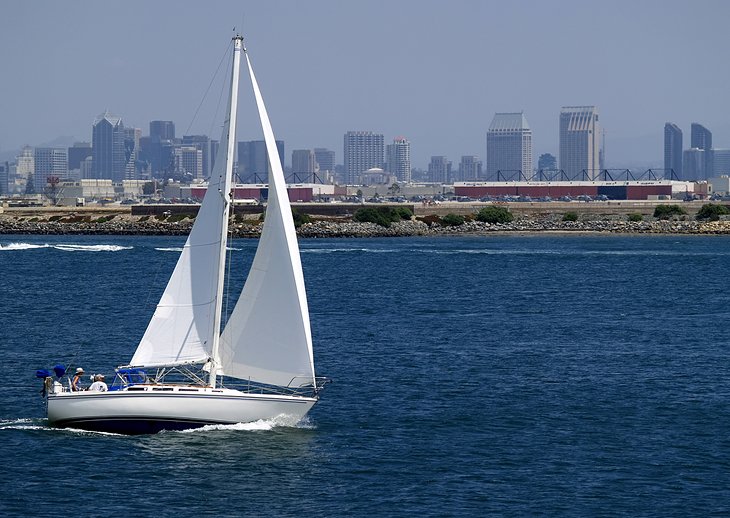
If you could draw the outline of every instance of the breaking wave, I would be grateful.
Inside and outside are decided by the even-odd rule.
[[[133,247],[129,247],[117,245],[105,245],[101,244],[95,245],[63,244],[35,244],[29,243],[16,242],[7,244],[0,244],[0,251],[16,251],[40,249],[50,248],[62,251],[70,251],[74,252],[78,251],[95,252],[114,252],[132,249]]]

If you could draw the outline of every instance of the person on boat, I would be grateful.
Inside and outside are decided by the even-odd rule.
[[[84,390],[81,383],[81,379],[85,372],[83,368],[80,367],[76,369],[75,374],[72,380],[71,387],[71,391],[80,391]]]
[[[102,374],[98,374],[94,376],[94,381],[88,390],[91,391],[106,392],[108,389],[108,387],[104,380],[105,380],[105,376]]]

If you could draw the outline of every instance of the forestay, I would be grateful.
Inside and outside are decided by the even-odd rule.
[[[225,239],[228,215],[228,199],[231,188],[231,182],[234,146],[228,144],[235,141],[235,112],[230,110],[235,98],[231,94],[227,112],[229,116],[225,122],[219,148],[206,193],[195,221],[176,266],[144,335],[131,361],[134,366],[169,365],[206,360],[211,356],[215,333],[216,307],[220,305],[217,294],[222,268],[221,255],[225,253]],[[232,82],[231,88],[237,88],[237,79]]]
[[[296,385],[314,381],[314,371],[310,322],[299,249],[284,177],[272,128],[247,54],[247,62],[265,140],[270,167],[269,180],[269,196],[264,225],[256,254],[242,292],[223,332],[220,343],[219,374],[280,386],[287,386],[294,380]]]

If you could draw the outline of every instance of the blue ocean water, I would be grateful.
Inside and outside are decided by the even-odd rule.
[[[0,471],[0,516],[65,512],[92,516],[147,513],[157,516],[358,516],[607,515],[682,516],[730,513],[730,367],[728,363],[730,236],[496,235],[481,237],[301,241],[302,256],[310,304],[317,371],[334,379],[306,422],[294,427],[270,422],[132,437],[47,428],[35,370],[63,362],[106,374],[130,359],[185,240],[179,237],[57,236],[0,236],[0,338],[1,350],[0,442],[5,466]],[[246,267],[252,259],[256,240],[234,240],[231,264]],[[237,272],[233,283],[239,286],[246,272]]]

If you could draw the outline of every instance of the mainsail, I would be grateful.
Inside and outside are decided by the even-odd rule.
[[[314,380],[312,342],[308,308],[300,256],[284,176],[271,126],[250,61],[246,54],[247,62],[265,140],[270,168],[269,177],[269,196],[264,225],[256,254],[242,292],[221,337],[218,364],[220,374],[279,386],[298,385]]]
[[[229,197],[234,156],[238,79],[239,70],[238,61],[234,59],[228,110],[213,171],[200,209],[176,266],[152,318],[130,363],[135,366],[172,365],[206,360],[212,355],[219,328],[222,280],[228,217]],[[235,40],[234,51],[240,53],[241,43]]]

